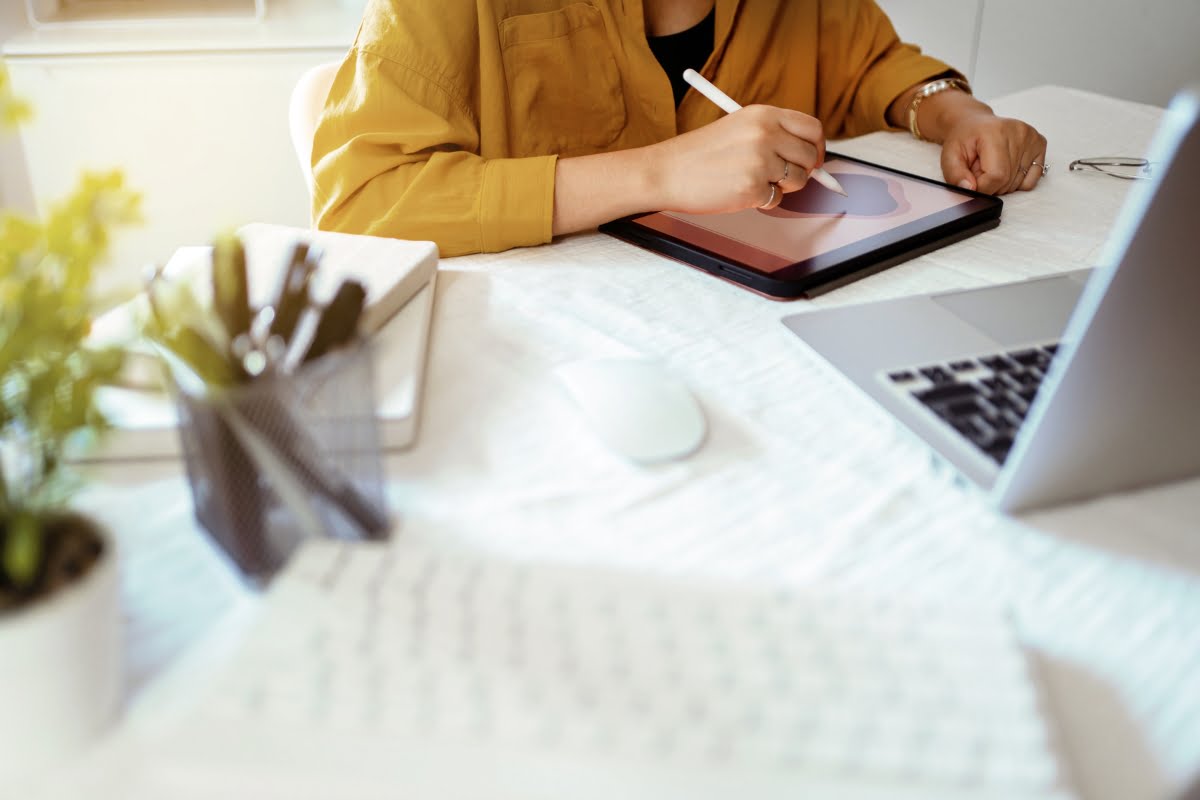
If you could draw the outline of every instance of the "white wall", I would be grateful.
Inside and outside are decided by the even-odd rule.
[[[1065,85],[1157,105],[1165,105],[1176,90],[1189,82],[1200,83],[1200,0],[985,0],[975,83],[978,93],[985,99],[1041,84]]]
[[[878,0],[879,4],[889,16],[898,33],[903,40],[920,46],[924,52],[953,66],[972,80],[976,57],[978,30],[982,15],[984,0]]]
[[[147,263],[164,263],[179,245],[208,243],[219,232],[258,220],[305,226],[309,220],[308,193],[290,142],[287,113],[290,90],[310,65],[329,56],[286,52],[256,54],[134,55],[76,57],[69,60],[21,58],[9,64],[15,87],[37,102],[37,118],[23,129],[23,141],[38,202],[43,205],[70,192],[82,171],[123,170],[128,185],[142,194],[143,226],[123,231],[113,243],[114,280],[126,284],[136,280]]]
[[[902,37],[969,74],[978,95],[985,100],[1043,84],[1065,85],[1155,105],[1166,105],[1174,93],[1185,84],[1200,83],[1200,0],[1142,0],[1137,4],[1125,0],[1034,0],[879,0]]]
[[[291,90],[308,67],[344,56],[362,12],[351,3],[326,3],[308,15],[279,15],[260,24],[222,22],[154,25],[120,28],[75,27],[24,33],[4,41],[5,57],[15,90],[35,104],[35,119],[21,129],[19,140],[33,198],[41,211],[73,189],[82,171],[123,170],[129,186],[143,194],[144,225],[119,232],[113,242],[111,268],[104,272],[103,288],[135,286],[146,263],[164,263],[179,245],[206,244],[219,232],[257,220],[304,226],[310,221],[308,193],[290,141],[287,112]],[[283,0],[269,7],[284,8]]]

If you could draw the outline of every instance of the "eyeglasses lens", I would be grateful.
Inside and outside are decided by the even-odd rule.
[[[1126,163],[1117,165],[1098,165],[1101,170],[1109,174],[1126,179],[1145,179],[1151,176],[1150,166],[1148,164],[1136,165]]]

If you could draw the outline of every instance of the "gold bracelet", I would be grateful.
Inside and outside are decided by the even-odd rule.
[[[929,97],[942,92],[953,89],[963,91],[969,95],[973,94],[970,86],[966,81],[959,78],[944,78],[929,82],[920,87],[910,103],[908,114],[909,128],[913,137],[919,141],[925,141],[920,131],[917,120],[917,112],[922,102]]]

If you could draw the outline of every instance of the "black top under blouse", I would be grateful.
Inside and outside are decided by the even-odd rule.
[[[670,35],[646,38],[650,47],[657,60],[670,78],[676,107],[680,104],[689,87],[683,77],[684,71],[690,68],[699,72],[710,56],[715,46],[715,3],[712,11],[701,21],[691,28]]]

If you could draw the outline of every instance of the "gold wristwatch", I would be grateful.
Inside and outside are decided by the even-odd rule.
[[[926,83],[918,89],[909,106],[908,113],[909,128],[913,137],[920,141],[925,141],[920,131],[917,120],[917,113],[922,101],[934,95],[948,90],[955,89],[965,92],[969,95],[973,94],[970,86],[964,79],[952,77],[939,79]]]

